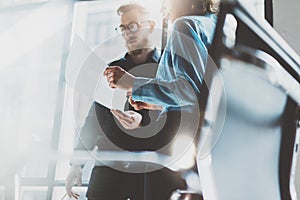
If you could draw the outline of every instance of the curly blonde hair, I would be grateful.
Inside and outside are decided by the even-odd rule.
[[[218,13],[219,10],[220,0],[190,0],[194,10],[198,13],[201,14],[214,13]]]

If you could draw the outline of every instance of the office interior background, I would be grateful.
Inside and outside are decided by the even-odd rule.
[[[0,89],[1,93],[0,100],[0,200],[16,199],[25,200],[59,200],[65,194],[64,187],[64,182],[69,166],[69,156],[73,152],[74,138],[74,125],[72,100],[73,96],[72,90],[67,87],[65,80],[65,72],[68,56],[73,42],[81,38],[86,46],[91,49],[101,45],[109,52],[115,48],[112,40],[108,40],[116,35],[114,28],[118,25],[119,21],[116,11],[119,5],[124,4],[124,0],[75,1],[69,0],[0,0]],[[273,12],[273,27],[281,36],[295,51],[299,56],[300,52],[300,23],[298,15],[300,8],[300,0],[272,0]],[[265,15],[265,0],[240,0],[250,12],[263,19]],[[162,17],[159,11],[159,6],[163,0],[139,0],[147,6],[152,8],[157,15],[157,26],[160,27]],[[88,180],[92,163],[85,166],[84,175],[84,186],[75,188],[81,193],[80,199],[85,199],[86,184]],[[300,196],[300,168],[298,164],[295,176],[298,196]]]

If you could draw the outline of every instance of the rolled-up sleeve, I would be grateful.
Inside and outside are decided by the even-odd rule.
[[[186,106],[190,106],[194,104],[196,100],[196,95],[189,82],[188,83],[184,77],[178,77],[178,78],[170,81],[166,81],[157,79],[150,79],[140,78],[135,82],[135,86],[133,90],[132,96],[135,101],[140,101],[149,103],[161,106],[165,108],[177,108]]]
[[[186,18],[180,18],[174,23],[173,30],[159,64],[157,73],[155,79],[141,78],[137,78],[134,82],[132,97],[136,101],[141,101],[162,106],[166,109],[171,108],[182,108],[187,107],[191,108],[198,104],[203,78],[206,68],[207,57],[208,55],[206,44],[208,36],[203,33],[201,28],[193,20]],[[205,43],[201,39],[205,36]]]

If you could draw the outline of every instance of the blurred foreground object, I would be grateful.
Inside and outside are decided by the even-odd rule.
[[[212,67],[208,67],[205,82],[209,90],[209,94],[206,106],[205,122],[202,128],[198,146],[197,159],[204,200],[231,200],[235,199],[252,200],[263,200],[267,199],[280,200],[297,199],[295,188],[295,168],[299,139],[299,116],[300,94],[300,58],[285,42],[267,22],[251,15],[236,1],[224,1],[222,3],[214,39],[210,54],[214,62],[209,62],[218,66],[218,71],[209,71]]]

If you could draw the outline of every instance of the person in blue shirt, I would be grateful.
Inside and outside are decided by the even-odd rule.
[[[132,93],[132,97],[130,99],[130,103],[137,109],[156,107],[161,105],[163,112],[176,111],[183,111],[189,113],[194,113],[194,118],[198,115],[202,102],[201,98],[204,82],[203,78],[205,73],[208,56],[208,48],[211,44],[216,24],[219,3],[212,0],[167,0],[164,12],[166,17],[173,23],[173,28],[167,43],[166,48],[161,58],[155,78],[151,78],[137,77],[127,72],[119,66],[111,66],[106,69],[104,73],[111,88],[120,88],[128,91]]]
[[[169,19],[173,24],[172,30],[169,36],[165,50],[161,58],[155,78],[137,77],[125,71],[119,66],[111,66],[106,69],[104,73],[111,88],[120,88],[128,91],[132,95],[129,99],[130,104],[137,110],[142,109],[153,109],[159,107],[162,109],[161,115],[168,113],[180,113],[180,118],[179,122],[180,126],[178,130],[179,134],[185,134],[191,140],[190,144],[196,141],[203,114],[203,106],[207,92],[204,80],[204,76],[206,71],[208,56],[208,49],[212,42],[217,19],[217,15],[220,3],[213,0],[167,0],[164,11],[165,17]]]

